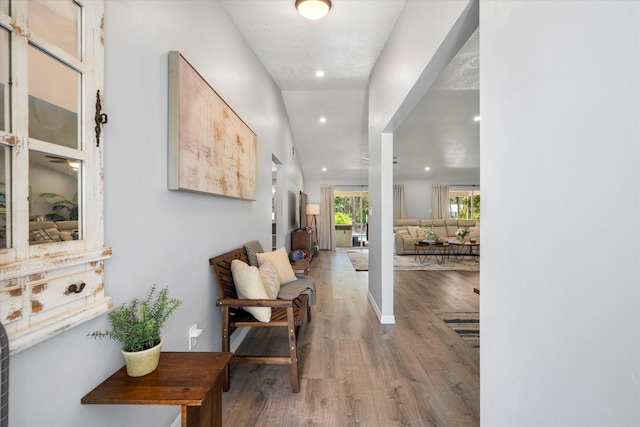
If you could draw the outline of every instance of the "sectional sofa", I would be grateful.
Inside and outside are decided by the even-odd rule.
[[[29,245],[55,242],[74,240],[78,238],[77,232],[78,228],[78,220],[71,220],[69,221],[33,221],[29,222]]]
[[[425,239],[428,232],[433,226],[433,232],[440,236],[443,240],[457,239],[456,231],[460,228],[467,228],[471,231],[467,239],[476,239],[479,243],[480,235],[480,220],[456,219],[394,219],[394,251],[396,255],[415,254],[414,243]]]

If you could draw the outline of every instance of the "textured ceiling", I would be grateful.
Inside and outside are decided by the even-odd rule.
[[[326,178],[336,182],[366,182],[368,177],[366,157],[368,150],[367,121],[367,90],[369,75],[404,6],[404,0],[334,0],[332,9],[326,17],[318,21],[308,21],[297,14],[293,0],[221,0],[222,5],[270,74],[281,88],[299,158],[305,179],[321,180]],[[464,47],[421,102],[394,134],[394,154],[399,158],[394,172],[397,178],[425,178],[435,179],[453,174],[465,174],[478,176],[478,123],[472,121],[478,110],[478,44],[476,35]],[[320,79],[314,75],[317,70],[324,70],[325,76]],[[427,162],[432,171],[426,176],[424,169]],[[320,123],[320,117],[326,117],[326,123]]]

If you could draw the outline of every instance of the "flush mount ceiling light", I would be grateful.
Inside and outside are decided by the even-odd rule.
[[[296,0],[295,6],[299,13],[305,18],[311,20],[317,20],[322,18],[328,13],[331,8],[331,0]]]

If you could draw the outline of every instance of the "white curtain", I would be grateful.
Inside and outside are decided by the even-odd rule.
[[[434,219],[444,219],[449,218],[450,214],[449,187],[449,185],[432,185],[432,215]]]
[[[402,219],[406,218],[405,202],[404,189],[404,185],[400,184],[394,184],[393,189],[393,219]]]
[[[332,251],[336,249],[336,239],[335,220],[333,216],[334,206],[334,187],[331,185],[323,185],[320,189],[320,218],[318,221],[318,236],[319,234],[318,247],[322,250],[327,250]]]
[[[320,215],[318,227],[319,241],[319,250],[336,250],[335,222],[334,217],[334,187],[329,185],[323,185],[321,188]]]

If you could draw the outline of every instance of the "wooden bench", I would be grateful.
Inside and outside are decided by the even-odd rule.
[[[281,364],[290,365],[292,386],[293,392],[299,392],[299,371],[297,354],[298,350],[298,333],[306,312],[309,321],[311,321],[311,314],[308,302],[309,295],[303,294],[292,300],[259,300],[239,299],[231,272],[231,264],[234,258],[248,263],[247,250],[243,247],[223,254],[210,259],[209,262],[215,277],[219,298],[216,303],[222,310],[222,352],[230,352],[230,337],[238,327],[286,327],[288,332],[288,340],[289,356],[243,356],[235,355],[231,358],[230,363],[239,364]],[[257,320],[249,313],[243,310],[242,307],[271,307],[271,322],[261,322]],[[223,391],[229,391],[229,364],[224,371]]]

